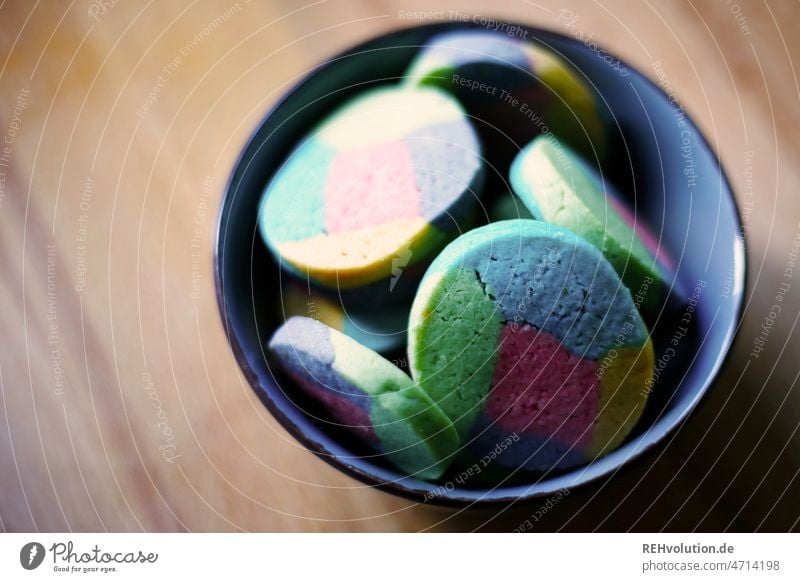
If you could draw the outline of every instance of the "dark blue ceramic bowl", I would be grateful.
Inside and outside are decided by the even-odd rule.
[[[462,23],[443,23],[398,31],[364,43],[314,69],[267,113],[234,166],[221,206],[216,243],[216,280],[219,306],[233,351],[250,384],[270,411],[296,439],[329,463],[363,482],[409,498],[453,505],[483,505],[530,499],[586,484],[611,474],[661,441],[689,415],[713,383],[729,351],[740,317],[744,297],[745,254],[740,217],[728,182],[713,151],[696,126],[663,91],[629,66],[563,35],[527,27],[518,28],[529,39],[539,41],[572,62],[596,89],[606,116],[612,124],[609,162],[603,170],[629,194],[638,214],[655,227],[661,241],[678,265],[673,295],[675,307],[662,312],[654,331],[659,377],[642,421],[622,447],[588,466],[564,473],[549,475],[515,474],[489,485],[481,481],[429,483],[404,476],[375,456],[363,455],[357,443],[305,412],[311,406],[269,362],[264,347],[278,323],[279,272],[258,236],[256,222],[262,189],[296,142],[332,107],[366,86],[399,79],[420,46],[436,33],[472,27]]]

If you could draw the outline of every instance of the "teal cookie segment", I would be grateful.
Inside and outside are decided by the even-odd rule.
[[[276,244],[291,241],[303,240],[322,234],[324,230],[324,192],[330,166],[336,154],[335,149],[314,138],[310,138],[287,159],[270,184],[270,195],[263,198],[262,207],[259,213],[259,228],[263,240],[268,243],[274,252]]]
[[[410,377],[386,359],[343,334],[307,317],[293,317],[286,321],[273,335],[268,347],[283,369],[294,379],[299,387],[323,406],[336,423],[363,439],[405,473],[424,479],[435,479],[441,475],[452,460],[461,442],[451,421],[431,399]]]
[[[610,201],[609,196],[605,194],[603,181],[585,162],[566,146],[551,136],[539,136],[518,154],[511,166],[510,179],[514,191],[537,219],[549,222],[573,231],[602,251],[632,293],[642,298],[642,308],[655,309],[664,298],[667,288],[662,267]]]

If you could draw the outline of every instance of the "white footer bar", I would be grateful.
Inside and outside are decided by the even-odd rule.
[[[800,580],[800,537],[791,534],[457,534],[0,534],[0,580],[172,580],[194,574],[205,580],[220,576],[231,582],[251,579],[391,582],[416,577],[426,580],[494,580],[501,581],[602,579],[613,576],[615,580]]]

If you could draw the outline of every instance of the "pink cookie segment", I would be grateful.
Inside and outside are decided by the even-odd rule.
[[[416,181],[413,162],[406,146],[402,141],[393,141],[358,150],[341,152],[333,159],[325,192],[325,227],[329,234],[356,230],[405,218],[414,218],[420,215],[421,197]]]
[[[666,252],[664,245],[660,244],[654,233],[650,229],[641,218],[637,218],[629,207],[620,200],[614,193],[606,192],[604,195],[610,202],[612,206],[622,217],[634,231],[638,237],[649,251],[664,265],[670,270],[674,270],[674,263],[671,258]]]
[[[319,386],[297,373],[290,373],[291,377],[310,395],[323,404],[333,419],[368,441],[377,444],[378,439],[367,410],[342,394]]]
[[[578,357],[565,348],[555,337],[532,326],[506,323],[500,335],[500,350],[495,367],[492,387],[487,399],[486,412],[490,418],[495,419],[503,430],[509,433],[530,433],[553,439],[570,447],[577,446],[582,448],[591,442],[593,421],[597,418],[600,384],[596,362]]]

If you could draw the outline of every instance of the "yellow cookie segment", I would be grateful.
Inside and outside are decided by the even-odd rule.
[[[295,316],[303,316],[312,318],[340,332],[344,326],[345,314],[337,304],[320,294],[293,292],[291,287],[284,287],[281,297],[282,304],[281,308],[285,319]]]
[[[587,454],[596,458],[608,453],[618,447],[630,432],[642,414],[648,395],[647,387],[652,379],[655,358],[652,342],[649,338],[645,345],[640,347],[624,347],[616,349],[616,358],[613,350],[599,361],[612,359],[611,363],[604,370],[600,384],[600,398],[598,406],[598,420],[595,426],[592,442],[586,450]]]
[[[427,246],[443,243],[445,237],[422,217],[413,217],[357,230],[333,234],[321,234],[305,240],[285,242],[277,245],[277,249],[281,256],[294,267],[327,286],[343,288],[352,288],[383,279],[391,274],[394,263],[400,261],[404,266],[413,262],[413,257],[406,256],[411,248],[424,251]]]
[[[602,158],[605,150],[605,139],[603,125],[593,97],[587,85],[571,69],[569,64],[548,50],[534,45],[526,45],[525,50],[529,52],[531,61],[535,64],[536,76],[559,97],[555,97],[555,101],[561,105],[548,112],[549,122],[559,129],[568,129],[579,134],[571,137],[569,133],[563,134],[567,141],[573,141],[590,160],[596,157]],[[588,135],[588,143],[584,135],[583,131]]]
[[[334,370],[350,383],[373,395],[389,391],[402,392],[410,387],[415,385],[406,373],[395,366],[388,364],[387,360],[376,356],[373,351],[343,334],[339,333],[330,333],[329,340],[334,348],[335,354],[333,365]]]
[[[359,149],[386,142],[400,140],[419,129],[428,126],[462,120],[464,115],[462,107],[451,96],[435,89],[422,87],[398,88],[375,89],[358,98],[351,100],[319,128],[315,138],[338,151]]]
[[[417,328],[423,325],[433,310],[433,304],[429,299],[432,294],[437,290],[445,275],[444,271],[426,274],[417,290],[410,314],[409,319],[409,337],[417,333]],[[416,365],[416,353],[414,349],[408,351],[410,369],[414,369]]]

